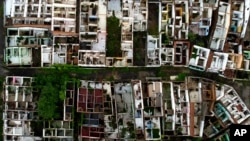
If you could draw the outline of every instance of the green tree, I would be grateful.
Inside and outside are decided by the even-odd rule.
[[[165,34],[167,33],[163,33],[162,36],[162,43],[167,44],[169,44],[170,40],[168,35]]]
[[[188,38],[191,43],[195,44],[196,43],[196,39],[197,37],[195,36],[197,35],[192,32],[189,32],[188,34]]]
[[[120,50],[121,44],[121,31],[120,20],[113,15],[114,16],[112,16],[108,18],[107,19],[107,33],[108,31],[107,38],[107,56],[112,57],[118,57],[122,55],[121,48]]]
[[[188,37],[189,41],[194,45],[196,45],[200,46],[205,47],[208,41],[207,42],[207,37],[205,36],[199,36],[199,35],[192,32],[189,32]]]
[[[39,73],[35,79],[35,82],[34,87],[38,90],[40,94],[38,102],[38,113],[40,117],[44,120],[46,120],[57,119],[61,117],[62,113],[63,101],[66,97],[65,93],[66,89],[66,85],[68,81],[71,81],[76,80],[70,77],[70,71],[69,67],[63,66],[57,66],[53,69],[44,69],[42,73]]]

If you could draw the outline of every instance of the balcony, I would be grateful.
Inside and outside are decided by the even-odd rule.
[[[16,4],[20,4],[24,3],[24,0],[15,0],[14,4],[15,3]]]
[[[63,4],[76,5],[76,0],[55,0],[54,3],[57,4]]]
[[[42,0],[42,3],[52,4],[52,0]]]
[[[31,4],[39,4],[39,0],[28,0],[28,3]]]

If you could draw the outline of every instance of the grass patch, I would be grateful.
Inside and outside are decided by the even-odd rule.
[[[186,73],[179,73],[176,79],[176,81],[184,81],[186,76]]]
[[[163,98],[166,99],[171,99],[171,85],[168,83],[163,83]]]
[[[119,19],[114,16],[107,18],[107,34],[108,32],[107,39],[107,47],[106,56],[111,57],[117,57],[122,56],[121,47],[121,26],[119,24]]]
[[[166,122],[165,123],[165,127],[163,127],[167,130],[171,130],[172,128],[172,123]]]

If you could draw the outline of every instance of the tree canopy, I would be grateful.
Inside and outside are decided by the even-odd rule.
[[[107,18],[107,34],[108,32],[107,37],[107,56],[112,57],[117,57],[122,55],[122,53],[120,49],[121,45],[121,28],[119,19],[117,18],[113,15],[113,16]]]
[[[194,45],[196,45],[204,47],[207,45],[208,40],[206,36],[203,37],[198,35],[199,34],[192,33],[194,32],[189,32],[188,34],[188,38],[190,42]]]
[[[44,68],[43,73],[39,73],[35,78],[35,82],[34,86],[39,92],[40,93],[38,103],[38,113],[40,117],[44,120],[46,120],[57,119],[61,117],[63,106],[63,101],[66,97],[65,93],[66,89],[66,85],[68,81],[73,81],[74,79],[70,77],[70,75],[69,70],[65,67],[58,67],[58,66],[53,69],[45,69]]]

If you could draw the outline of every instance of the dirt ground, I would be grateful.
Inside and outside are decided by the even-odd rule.
[[[148,30],[149,34],[153,35],[157,35],[159,34],[158,31],[158,22],[159,14],[158,16],[159,12],[159,4],[157,3],[150,3],[148,7]]]

